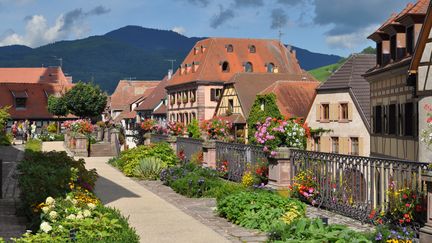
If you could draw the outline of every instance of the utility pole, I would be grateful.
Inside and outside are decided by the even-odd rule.
[[[171,62],[171,70],[174,71],[173,69],[174,63],[175,62],[177,61],[174,59],[166,59],[166,61]]]
[[[62,64],[63,58],[60,57],[59,59],[57,56],[53,56],[55,59],[59,61],[60,67],[62,67]]]

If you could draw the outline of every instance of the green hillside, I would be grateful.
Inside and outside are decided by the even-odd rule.
[[[328,65],[318,68],[308,71],[311,75],[312,75],[318,80],[322,82],[327,80],[333,72],[337,70],[341,65],[343,63],[339,62],[337,63]]]

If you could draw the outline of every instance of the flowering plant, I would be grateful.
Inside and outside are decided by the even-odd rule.
[[[166,126],[160,124],[156,124],[155,126],[154,124],[152,131],[154,132],[152,133],[164,135],[168,134],[168,128],[167,130]]]
[[[318,183],[315,176],[313,175],[312,171],[306,170],[308,171],[302,171],[297,174],[294,178],[294,182],[292,186],[289,187],[292,196],[298,198],[302,200],[310,203],[314,206],[316,204],[316,200],[319,195],[318,187]]]
[[[307,137],[310,136],[310,131],[306,123],[302,124],[300,120],[293,120],[279,119],[267,117],[264,123],[257,122],[257,130],[255,134],[255,139],[258,144],[264,145],[264,151],[270,153],[271,157],[276,155],[275,149],[278,147],[283,146],[293,147],[303,149],[305,148],[306,140]]]
[[[147,133],[152,131],[153,130],[155,125],[156,125],[156,122],[152,119],[145,119],[145,120],[141,122],[140,126],[143,131],[143,132]]]
[[[92,133],[94,128],[93,127],[93,126],[89,120],[79,119],[81,120],[69,121],[64,122],[64,127],[69,130],[73,133],[88,135]]]
[[[201,123],[201,128],[207,135],[209,139],[212,139],[225,141],[229,141],[233,140],[233,138],[230,134],[230,132],[232,128],[232,123],[228,121],[218,117],[216,117],[209,120],[206,120]]]
[[[427,122],[426,128],[421,131],[421,141],[429,147],[432,145],[432,105],[428,104],[427,103],[424,107],[424,109],[428,112],[427,114],[427,118],[426,122]]]
[[[185,125],[183,123],[175,121],[171,121],[167,123],[167,127],[168,131],[169,134],[175,136],[180,136],[184,134],[185,132]]]

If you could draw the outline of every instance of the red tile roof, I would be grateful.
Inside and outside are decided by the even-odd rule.
[[[146,98],[135,110],[139,111],[144,110],[149,110],[153,111],[156,107],[161,101],[161,100],[165,98],[167,94],[167,92],[165,88],[167,86],[168,82],[167,78],[166,78],[160,82],[159,83]]]
[[[132,81],[128,80],[120,80],[114,92],[110,97],[110,110],[125,110],[133,101],[133,99],[138,99],[140,95],[144,95],[147,89],[156,87],[160,81],[142,81],[136,80]]]
[[[159,115],[166,114],[167,112],[167,107],[166,105],[162,105],[154,111],[153,114],[157,114]]]
[[[195,46],[190,52],[180,66],[183,67],[188,66],[189,72],[186,74],[181,74],[181,68],[176,71],[172,79],[169,81],[168,86],[177,85],[197,81],[212,81],[225,82],[230,80],[235,73],[244,72],[244,65],[247,61],[252,63],[254,73],[263,73],[267,72],[266,63],[272,63],[278,67],[279,73],[301,74],[302,70],[299,65],[294,53],[289,51],[282,43],[276,40],[254,39],[220,38],[209,38],[204,40],[197,42]],[[221,66],[224,61],[229,62],[229,72],[223,72]],[[228,53],[227,49],[228,45],[232,45],[233,51]],[[256,50],[253,54],[249,51],[253,45]],[[198,65],[198,69],[194,72],[192,64]]]
[[[13,107],[9,111],[13,119],[51,119],[55,117],[47,111],[47,106],[48,94],[60,95],[65,93],[69,89],[73,87],[73,85],[70,81],[70,79],[66,77],[60,68],[54,67],[48,68],[0,68],[0,107],[7,106]],[[25,109],[15,109],[14,95],[17,97],[22,97],[27,98]]]

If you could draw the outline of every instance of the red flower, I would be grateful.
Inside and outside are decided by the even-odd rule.
[[[408,214],[404,214],[404,218],[409,219],[410,217],[410,215]]]
[[[399,223],[402,224],[404,223],[404,220],[403,219],[399,219]]]
[[[369,216],[369,219],[373,219],[375,217],[376,211],[374,210],[372,210]]]
[[[404,205],[407,207],[410,207],[412,205],[408,203]]]
[[[403,199],[407,199],[409,197],[405,194],[403,194]]]
[[[410,223],[411,220],[409,219],[404,220],[408,223]]]

